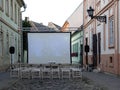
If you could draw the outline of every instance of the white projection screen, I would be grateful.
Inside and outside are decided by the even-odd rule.
[[[70,33],[65,32],[65,33],[50,32],[46,33],[46,32],[44,33],[28,33],[28,63],[31,64],[39,64],[54,63],[52,62],[58,63],[62,63],[60,64],[66,63],[70,63],[71,59],[70,54],[71,49],[70,51]]]

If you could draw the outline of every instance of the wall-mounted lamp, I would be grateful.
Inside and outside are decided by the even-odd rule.
[[[104,16],[93,16],[94,10],[90,5],[89,9],[87,9],[88,14],[91,18],[92,20],[94,18],[101,22],[105,22],[106,24],[106,15]]]

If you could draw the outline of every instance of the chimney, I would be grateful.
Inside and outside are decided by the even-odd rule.
[[[25,21],[28,22],[29,21],[29,17],[25,17]]]

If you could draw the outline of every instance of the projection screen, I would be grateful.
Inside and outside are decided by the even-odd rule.
[[[70,33],[50,33],[52,32],[48,33],[44,32],[46,33],[28,33],[28,63],[33,64],[39,64],[54,63],[52,62],[59,63],[70,63],[71,58],[70,55]]]

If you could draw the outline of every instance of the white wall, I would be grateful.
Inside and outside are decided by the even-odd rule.
[[[67,20],[68,21],[70,26],[68,27],[80,27],[83,23],[83,3],[81,3],[78,7],[73,13]]]

